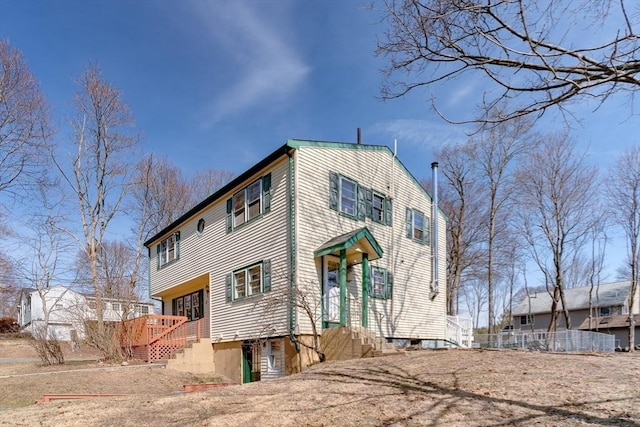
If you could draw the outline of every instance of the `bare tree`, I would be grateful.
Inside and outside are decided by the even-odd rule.
[[[62,255],[69,250],[70,244],[56,223],[57,219],[51,215],[42,216],[36,215],[29,226],[31,233],[24,240],[25,246],[28,250],[28,258],[21,263],[21,268],[26,281],[37,293],[44,317],[39,322],[33,321],[32,338],[31,344],[36,350],[42,362],[46,365],[64,363],[64,357],[57,336],[50,331],[51,318],[59,310],[58,306],[64,297],[66,289],[61,293],[52,292],[53,285],[65,274]]]
[[[490,86],[484,93],[481,107],[486,113],[505,100],[518,99],[522,104],[499,116],[484,115],[472,121],[495,123],[529,114],[541,114],[551,107],[564,108],[568,102],[593,97],[603,102],[614,92],[627,91],[632,95],[640,89],[640,46],[638,29],[640,14],[628,11],[636,6],[623,0],[594,2],[553,0],[544,2],[502,0],[473,2],[465,0],[384,0],[384,18],[389,28],[378,43],[377,53],[387,58],[386,81],[382,90],[383,99],[400,97],[413,90],[437,85],[459,77],[483,77]],[[579,37],[587,32],[590,37]]]
[[[129,209],[136,224],[134,233],[139,234],[142,242],[177,219],[195,204],[188,181],[184,178],[181,170],[171,163],[166,156],[158,158],[151,153],[142,159],[137,165],[132,192],[132,203]]]
[[[586,164],[584,154],[577,151],[575,144],[564,135],[558,135],[545,137],[540,148],[529,155],[519,174],[520,204],[518,222],[530,249],[533,259],[544,276],[552,300],[551,319],[548,330],[555,331],[557,327],[558,304],[561,303],[567,328],[572,328],[564,293],[567,268],[567,262],[583,249],[592,229],[599,221],[598,214],[600,210],[595,185],[597,176],[595,168]]]
[[[480,172],[478,177],[482,180],[486,195],[486,213],[483,217],[485,221],[487,250],[486,259],[487,264],[488,332],[494,333],[493,326],[495,319],[495,281],[496,246],[498,239],[507,237],[503,234],[507,231],[509,202],[514,198],[513,174],[516,162],[524,155],[534,149],[537,142],[534,135],[530,133],[533,123],[530,119],[521,118],[516,120],[500,123],[478,134],[478,139],[473,142],[473,156]],[[503,114],[496,109],[492,115],[499,116]]]
[[[208,169],[203,171],[199,171],[195,173],[191,181],[191,196],[195,203],[197,203],[203,200],[232,180],[235,176],[235,174],[229,171],[213,169]]]
[[[72,124],[74,132],[76,153],[71,157],[71,172],[69,173],[57,162],[58,167],[78,203],[78,211],[82,228],[81,236],[74,235],[81,249],[85,253],[91,272],[91,285],[96,300],[97,334],[105,337],[98,342],[107,342],[107,332],[104,327],[103,316],[104,307],[99,264],[100,251],[110,223],[119,211],[123,200],[130,188],[130,173],[133,169],[132,160],[137,139],[133,131],[133,116],[128,107],[123,101],[120,91],[102,79],[100,72],[95,66],[89,66],[78,81],[80,89],[76,94],[74,102],[77,115]],[[111,347],[98,348],[107,356],[113,353]]]
[[[41,180],[45,171],[49,152],[48,139],[52,133],[48,110],[36,80],[27,66],[20,51],[12,46],[7,39],[0,39],[0,192],[19,186],[30,184]]]
[[[447,214],[449,218],[447,225],[447,314],[452,315],[458,314],[458,295],[462,284],[461,280],[466,270],[480,262],[481,256],[478,246],[481,239],[481,228],[477,225],[481,224],[482,207],[480,183],[473,167],[473,156],[467,145],[446,146],[437,153],[442,173],[445,179],[441,191],[441,207]]]
[[[639,311],[640,307],[635,307],[636,303],[633,299],[639,291],[640,273],[640,144],[635,144],[622,153],[612,167],[610,173],[611,177],[608,181],[609,185],[608,192],[609,204],[613,219],[616,223],[622,229],[627,240],[627,249],[628,279],[631,283],[629,299],[629,350],[634,352],[635,340],[635,327],[634,308]]]

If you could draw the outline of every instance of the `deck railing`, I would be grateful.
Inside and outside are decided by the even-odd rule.
[[[196,342],[209,335],[204,319],[188,322],[186,317],[182,316],[154,315],[148,315],[125,321],[124,326],[128,333],[120,335],[125,339],[121,343],[122,347],[129,349],[132,357],[146,361],[150,363],[167,358],[180,349],[185,347],[192,342]]]

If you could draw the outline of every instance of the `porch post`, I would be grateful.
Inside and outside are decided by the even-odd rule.
[[[341,249],[340,254],[339,280],[340,290],[340,326],[346,326],[347,322],[347,262],[346,249]]]
[[[362,257],[362,310],[361,323],[362,327],[367,328],[368,326],[368,305],[369,297],[368,293],[369,277],[369,269],[368,254],[363,252]]]

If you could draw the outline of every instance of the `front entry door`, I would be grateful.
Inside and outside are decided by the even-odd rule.
[[[339,258],[331,256],[326,256],[324,259],[324,279],[323,290],[324,296],[323,300],[324,306],[324,321],[330,323],[340,323],[340,297],[339,274]]]

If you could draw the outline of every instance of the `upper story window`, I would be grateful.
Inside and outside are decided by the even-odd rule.
[[[330,208],[337,211],[346,216],[359,220],[364,220],[370,218],[376,222],[387,225],[391,225],[392,219],[392,206],[391,199],[378,192],[366,187],[351,179],[330,171]]]
[[[369,289],[369,295],[374,298],[384,299],[388,299],[392,298],[393,278],[392,273],[381,267],[371,267],[371,271]]]
[[[246,187],[235,193],[231,198],[227,200],[227,233],[236,228],[269,211],[271,196],[270,192],[271,188],[271,174],[268,174],[253,182]]]
[[[534,323],[534,315],[524,315],[520,316],[520,325],[533,325]]]
[[[157,250],[158,268],[159,268],[171,262],[179,259],[179,254],[180,232],[176,232],[163,240],[157,246]]]
[[[611,307],[600,307],[598,310],[598,316],[602,317],[605,316],[610,316],[611,314]]]
[[[227,302],[244,298],[271,291],[271,263],[269,259],[235,271],[231,274],[227,275],[225,284],[226,288],[226,298]]]
[[[406,219],[406,233],[407,237],[422,244],[429,245],[431,236],[430,233],[430,226],[429,219],[421,212],[415,209],[407,208]]]
[[[339,210],[343,213],[355,217],[357,213],[356,207],[357,201],[357,186],[356,182],[351,180],[344,177],[340,177],[340,199]]]

